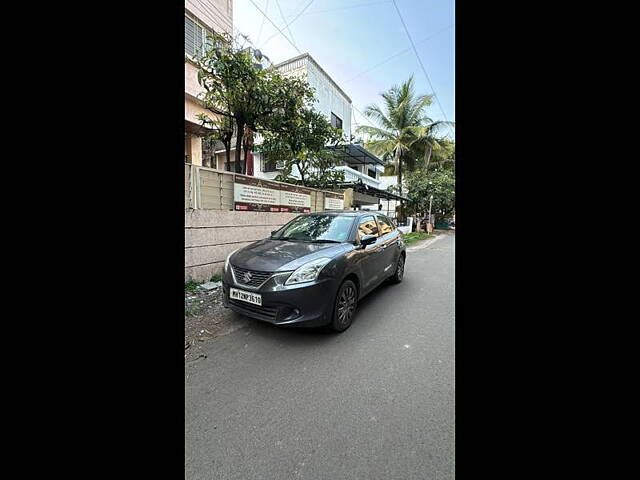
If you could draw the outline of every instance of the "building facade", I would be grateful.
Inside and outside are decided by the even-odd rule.
[[[315,110],[323,114],[333,127],[342,129],[344,135],[348,140],[352,134],[352,102],[349,97],[314,59],[310,54],[305,53],[274,66],[285,76],[294,76],[305,79],[315,91],[316,101],[313,106]],[[345,161],[344,165],[334,167],[344,172],[346,182],[361,182],[377,188],[379,184],[378,180],[380,175],[383,171],[383,167],[374,163],[362,163]],[[273,179],[278,175],[279,166],[256,153],[254,157],[255,166],[254,175],[262,178]],[[295,168],[291,175],[299,178],[299,174]]]
[[[207,35],[213,32],[233,34],[233,0],[185,0],[185,162],[216,168],[215,152],[203,146],[202,137],[207,133],[207,129],[201,126],[201,122],[197,119],[197,115],[201,113],[212,114],[203,108],[198,96],[203,90],[198,83],[197,76],[197,70],[194,60],[198,54],[204,49],[207,41]]]

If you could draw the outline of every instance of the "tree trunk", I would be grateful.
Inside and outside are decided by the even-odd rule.
[[[241,171],[240,166],[242,145],[243,135],[242,135],[244,124],[244,122],[238,119],[236,121],[237,127],[236,134],[235,157],[235,172],[240,173]]]
[[[401,160],[400,151],[398,147],[395,151],[394,158],[394,164],[396,172],[397,178],[397,184],[399,191],[399,195],[402,196],[402,179]]]
[[[400,149],[396,147],[395,156],[395,162],[397,170],[397,179],[399,192],[399,196],[402,196],[403,191],[402,186],[402,161]],[[403,213],[402,202],[400,202],[400,207],[398,216],[399,216],[398,220],[403,220]]]
[[[231,169],[230,165],[231,161],[231,139],[229,139],[225,144],[225,150],[226,162],[225,169],[226,171],[230,171]]]
[[[246,142],[243,142],[243,153],[244,163],[241,167],[241,173],[246,174],[247,170],[247,161],[248,155],[247,157],[248,150],[248,146]]]
[[[301,178],[302,187],[303,186],[305,186],[305,177],[303,168],[301,167],[301,163],[297,161],[296,165],[298,168]]]
[[[432,150],[431,146],[428,145],[425,154],[425,171],[428,171],[428,169],[432,152]]]

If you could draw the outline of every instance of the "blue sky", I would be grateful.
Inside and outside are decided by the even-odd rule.
[[[234,29],[249,37],[251,43],[276,63],[300,54],[257,9],[252,1],[291,39],[301,52],[308,52],[352,99],[354,107],[354,123],[368,124],[355,109],[362,111],[367,104],[380,103],[379,93],[414,75],[417,93],[433,93],[421,68],[392,1],[382,0],[234,0]],[[395,0],[444,111],[444,116],[436,101],[428,110],[430,117],[437,120],[445,118],[455,122],[455,0]],[[304,9],[303,13],[286,29],[285,24],[294,19]]]

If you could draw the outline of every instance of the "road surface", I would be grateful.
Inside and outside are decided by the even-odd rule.
[[[214,480],[361,479],[426,479],[454,479],[454,333],[455,235],[449,233],[427,247],[409,250],[404,281],[398,285],[383,285],[362,300],[354,324],[340,335],[316,331],[284,329],[257,322],[223,337],[213,339],[203,347],[208,357],[185,365],[185,479],[190,480]]]

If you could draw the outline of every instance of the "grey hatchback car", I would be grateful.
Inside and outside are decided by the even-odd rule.
[[[271,234],[270,238],[258,241],[231,253],[226,259],[223,272],[224,305],[242,315],[283,326],[328,326],[337,332],[345,331],[352,323],[359,300],[384,281],[401,282],[404,274],[406,250],[401,233],[388,217],[377,212],[363,211],[331,211],[319,213],[302,214]]]

